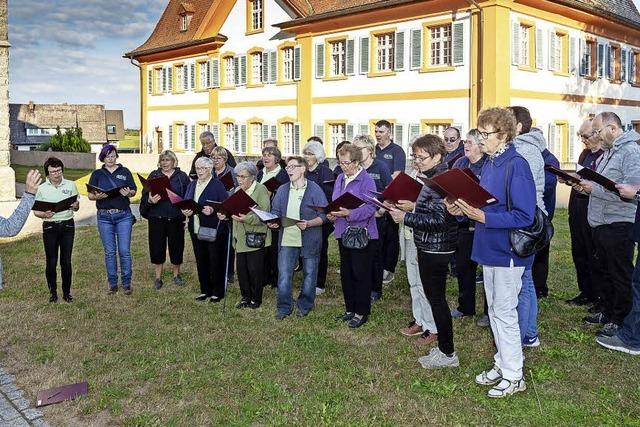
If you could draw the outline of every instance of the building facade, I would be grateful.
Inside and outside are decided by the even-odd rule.
[[[640,104],[640,15],[630,0],[443,0],[421,1],[397,0],[240,0],[190,1],[170,0],[152,35],[143,45],[125,55],[139,62],[141,89],[141,152],[154,152],[167,148],[186,152],[199,150],[198,133],[210,129],[220,143],[239,155],[258,155],[263,138],[277,138],[283,154],[299,154],[304,141],[313,134],[323,138],[328,156],[333,157],[336,144],[359,133],[372,133],[375,121],[387,118],[393,125],[394,141],[408,149],[409,142],[420,133],[442,133],[447,126],[456,126],[464,132],[474,125],[479,109],[489,106],[523,105],[530,109],[535,123],[549,139],[549,147],[563,163],[573,163],[581,150],[575,132],[584,119],[605,109],[618,112],[626,126],[636,126],[640,117],[635,111]]]

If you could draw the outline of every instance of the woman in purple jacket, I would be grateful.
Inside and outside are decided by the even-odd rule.
[[[326,217],[335,224],[334,234],[339,243],[340,266],[341,279],[346,308],[345,313],[338,315],[335,320],[349,321],[348,327],[356,328],[367,322],[370,313],[371,301],[370,297],[372,284],[371,241],[379,238],[375,218],[375,206],[368,204],[364,204],[358,208],[349,210],[341,207],[338,211],[330,212]],[[334,201],[347,191],[365,201],[367,196],[377,189],[373,180],[360,165],[362,158],[362,151],[353,144],[345,144],[338,152],[338,160],[343,172],[336,179],[332,197]],[[342,235],[348,227],[365,227],[368,233],[369,244],[361,249],[353,249],[343,246]]]

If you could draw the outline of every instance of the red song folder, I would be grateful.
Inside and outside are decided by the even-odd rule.
[[[63,386],[46,390],[39,391],[37,394],[36,403],[36,407],[40,407],[62,402],[68,400],[72,400],[79,396],[88,394],[88,383],[85,381],[82,382]]]
[[[452,169],[430,179],[428,178],[421,178],[428,186],[438,192],[442,195],[456,200],[461,199],[476,208],[481,208],[487,205],[497,202],[497,198],[488,192],[474,179],[470,177],[468,173],[460,169]]]
[[[227,173],[223,175],[218,178],[224,186],[227,191],[231,190],[235,187],[235,183],[232,176],[231,172],[227,172]]]
[[[241,188],[222,202],[207,200],[205,205],[213,207],[214,211],[217,212],[222,213],[228,217],[241,214],[245,215],[250,212],[252,207],[256,206],[256,202],[243,190]]]
[[[166,189],[167,194],[169,199],[171,203],[177,206],[183,210],[190,210],[196,213],[200,213],[203,207],[192,199],[184,199],[180,196],[172,191],[168,189]]]
[[[551,173],[568,182],[571,183],[579,184],[580,183],[580,179],[574,176],[551,165],[546,164],[544,168]]]
[[[346,192],[337,198],[326,206],[315,206],[311,205],[310,207],[315,210],[320,212],[327,213],[338,211],[340,208],[351,209],[356,209],[366,202],[349,192]]]
[[[384,190],[382,193],[382,198],[396,203],[401,200],[405,200],[415,202],[417,199],[422,189],[422,184],[410,176],[403,172],[400,172]]]
[[[275,177],[268,179],[267,181],[262,183],[268,190],[269,192],[273,193],[277,191],[277,189],[283,184]]]
[[[147,179],[142,176],[138,173],[138,176],[144,189],[150,192],[152,196],[160,195],[162,200],[168,198],[166,190],[171,188],[169,179],[166,175],[162,174],[161,176],[151,179]]]
[[[115,198],[121,196],[120,189],[127,187],[127,185],[123,185],[106,190],[96,186],[87,183],[86,186],[87,192],[95,194],[98,193],[104,193],[108,195],[106,199],[110,199]]]

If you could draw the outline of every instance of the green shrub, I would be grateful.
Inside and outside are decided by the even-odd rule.
[[[60,127],[57,127],[56,132],[47,143],[42,144],[37,148],[42,151],[75,152],[91,152],[91,147],[87,140],[82,135],[82,129],[78,127],[69,129],[62,133]]]

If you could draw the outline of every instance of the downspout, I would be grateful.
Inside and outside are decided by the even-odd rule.
[[[477,68],[478,66],[477,73],[477,85],[478,109],[481,109],[482,104],[482,100],[483,92],[482,94],[483,82],[483,42],[484,20],[484,16],[482,7],[478,4],[476,0],[467,0],[469,4],[474,6],[478,9],[479,13],[478,35],[478,39]],[[470,124],[471,127],[475,124]]]
[[[141,108],[140,109],[140,134],[139,153],[143,153],[143,136],[144,138],[143,129],[143,120],[144,116],[143,111],[143,107],[140,103]],[[143,81],[142,70],[138,61],[134,62],[134,58],[130,56],[130,63],[138,68],[140,73],[140,96],[142,101],[144,87],[143,86]]]

